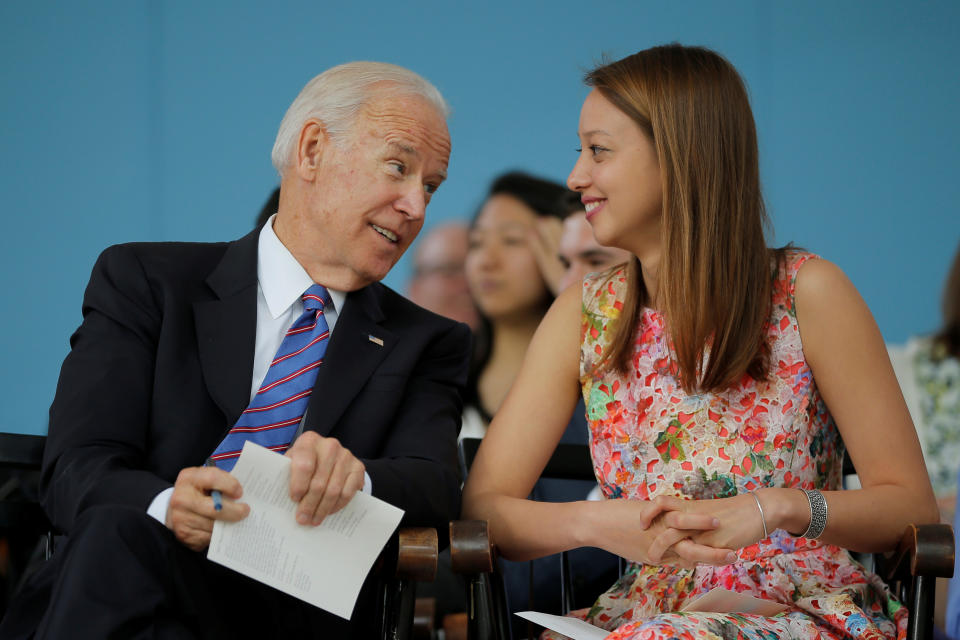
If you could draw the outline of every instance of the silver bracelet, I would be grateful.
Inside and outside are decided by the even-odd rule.
[[[803,490],[808,500],[810,511],[810,522],[808,528],[801,536],[810,539],[815,539],[821,536],[827,524],[828,506],[823,494],[817,490]]]
[[[763,528],[763,539],[765,539],[769,536],[764,514],[763,509],[758,497],[754,491],[749,492],[754,498],[757,504],[761,517]]]

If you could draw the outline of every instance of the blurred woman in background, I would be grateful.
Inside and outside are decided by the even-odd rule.
[[[560,202],[567,190],[561,184],[519,172],[510,172],[497,177],[491,185],[484,202],[471,223],[465,269],[470,292],[481,313],[481,325],[476,334],[474,354],[468,386],[462,436],[481,437],[516,377],[530,341],[554,297],[533,248],[540,226],[560,227]],[[554,254],[546,269],[556,271],[562,269]],[[585,424],[581,421],[584,433],[582,437],[585,442]]]
[[[892,362],[920,441],[931,483],[938,500],[942,522],[952,523],[957,494],[957,477],[960,470],[960,246],[958,248],[944,288],[942,302],[943,326],[933,335],[912,338],[903,346],[891,346],[889,350]]]

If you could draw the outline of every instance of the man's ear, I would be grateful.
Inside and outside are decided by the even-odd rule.
[[[308,119],[300,130],[296,152],[296,169],[301,178],[310,181],[314,179],[321,164],[322,157],[330,143],[329,137],[323,123],[315,119]]]

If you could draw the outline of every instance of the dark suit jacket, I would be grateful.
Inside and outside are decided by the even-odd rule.
[[[230,243],[139,243],[110,247],[98,259],[84,297],[82,325],[71,338],[72,349],[63,364],[51,415],[41,484],[42,502],[54,525],[66,535],[82,510],[100,504],[125,504],[146,510],[153,497],[173,483],[180,468],[201,465],[247,406],[251,385],[256,327],[258,230]],[[459,513],[460,499],[456,444],[461,412],[460,390],[465,383],[470,339],[467,327],[421,309],[378,282],[349,294],[332,336],[310,403],[305,428],[338,439],[365,463],[376,496],[405,510],[404,524],[437,527],[440,534]],[[371,335],[383,340],[382,347],[368,339]]]

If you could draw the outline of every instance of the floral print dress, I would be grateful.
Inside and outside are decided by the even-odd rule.
[[[721,393],[686,394],[678,384],[662,315],[645,308],[638,329],[631,376],[592,371],[609,344],[611,321],[618,318],[627,289],[623,270],[588,275],[583,284],[583,318],[581,342],[581,386],[586,405],[594,468],[605,498],[647,500],[665,494],[694,499],[725,498],[762,487],[839,489],[844,446],[803,355],[794,306],[794,285],[800,265],[816,256],[790,249],[777,268],[767,332],[773,365],[771,380],[759,382],[746,375],[736,386]],[[700,565],[693,569],[630,563],[623,577],[596,601],[591,610],[578,612],[589,622],[612,632],[607,640],[686,638],[730,639],[821,638],[900,638],[906,634],[907,612],[877,576],[864,570],[844,549],[776,530],[767,538],[738,552],[738,560],[729,566]],[[717,586],[788,604],[792,608],[776,616],[677,612],[684,604]]]

